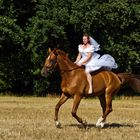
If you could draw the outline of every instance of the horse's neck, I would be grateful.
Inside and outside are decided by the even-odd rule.
[[[71,60],[67,58],[63,58],[63,56],[59,56],[58,59],[58,63],[60,70],[61,72],[61,70],[64,71],[69,71],[73,69],[78,68],[78,66],[71,61]]]

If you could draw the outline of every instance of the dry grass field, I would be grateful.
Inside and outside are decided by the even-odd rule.
[[[43,98],[31,97],[0,97],[0,140],[140,140],[140,99],[129,99],[113,100],[113,107],[114,111],[109,115],[107,119],[107,123],[104,129],[95,128],[95,124],[97,120],[101,115],[101,110],[98,99],[83,99],[79,107],[78,113],[82,118],[87,120],[88,124],[86,129],[81,126],[71,115],[72,99],[68,100],[61,108],[59,116],[62,127],[61,129],[56,128],[54,124],[53,118],[54,112],[54,108],[58,100],[58,97],[47,97]]]

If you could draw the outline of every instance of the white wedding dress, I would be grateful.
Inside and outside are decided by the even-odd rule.
[[[93,54],[91,58],[85,65],[85,71],[88,72],[92,72],[97,70],[103,67],[109,70],[114,69],[116,69],[118,67],[114,59],[111,55],[107,54],[105,54],[101,56],[100,54],[96,53],[96,51],[100,49],[99,46],[99,44],[94,44],[94,46],[92,45],[90,45],[90,47],[83,49],[81,44],[80,46],[79,44],[78,49],[80,53],[81,53],[82,57],[78,63],[80,64],[81,63],[86,59],[88,51],[89,52],[91,52]],[[92,42],[91,44],[93,44]]]

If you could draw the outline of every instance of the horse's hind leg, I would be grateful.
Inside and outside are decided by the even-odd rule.
[[[105,119],[103,120],[105,120],[109,113],[112,112],[112,100],[114,95],[119,91],[120,87],[118,85],[118,88],[111,90],[107,90],[105,95],[106,101],[106,109],[102,117]]]
[[[100,104],[102,108],[103,114],[105,113],[106,107],[106,103],[105,94],[102,94],[98,96],[99,100],[100,100]]]
[[[63,92],[62,94],[59,101],[56,106],[55,109],[55,119],[54,117],[56,127],[60,127],[61,125],[59,121],[58,120],[58,115],[59,109],[61,106],[61,105],[65,103],[69,97],[70,96],[66,96]]]
[[[111,88],[106,89],[106,92],[104,98],[103,96],[98,98],[100,99],[100,102],[102,102],[101,105],[103,109],[103,116],[99,118],[96,124],[96,126],[99,126],[104,127],[104,123],[106,119],[106,118],[111,111],[112,113],[112,100],[114,95],[119,91],[120,87],[118,86],[119,87],[115,89]]]
[[[111,94],[112,95],[107,94],[106,97],[106,109],[102,117],[105,119],[103,120],[105,120],[109,113],[112,112],[112,101],[113,95]]]
[[[80,95],[76,95],[75,94],[74,99],[73,105],[72,112],[71,111],[72,115],[78,122],[84,124],[82,125],[86,125],[86,121],[85,123],[80,117],[78,117],[76,113],[77,113],[77,110],[80,103],[82,97]]]
[[[99,126],[104,127],[104,124],[106,123],[104,123],[106,119],[106,118],[111,111],[112,113],[112,102],[113,96],[116,92],[110,88],[105,90],[107,91],[106,92],[104,98],[103,96],[99,98],[101,103],[101,105],[103,109],[103,116],[99,118],[96,124],[97,128]]]
[[[102,108],[103,114],[105,113],[106,109],[106,100],[104,92],[103,94],[99,95],[98,97],[100,101],[100,104]],[[104,125],[105,119],[102,118],[104,117],[100,117],[97,122],[96,125],[97,127],[101,126],[102,128]]]

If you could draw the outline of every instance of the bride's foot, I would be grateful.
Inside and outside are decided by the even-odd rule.
[[[93,93],[92,89],[89,89],[88,94],[93,94]]]

